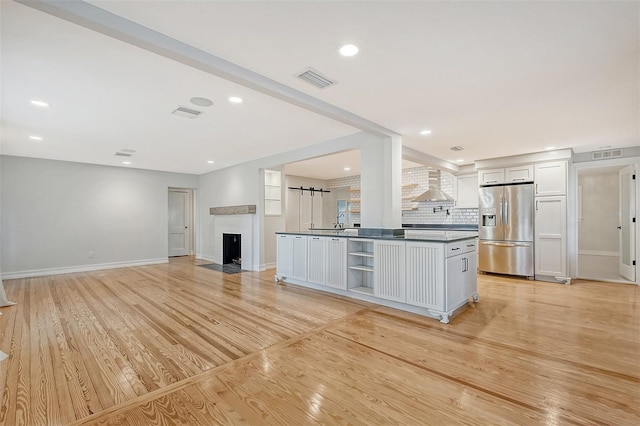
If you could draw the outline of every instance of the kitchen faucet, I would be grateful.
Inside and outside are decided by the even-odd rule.
[[[340,213],[336,218],[336,222],[334,226],[334,228],[343,228],[344,226],[344,224],[340,223],[339,220],[342,217],[344,217],[344,213]]]

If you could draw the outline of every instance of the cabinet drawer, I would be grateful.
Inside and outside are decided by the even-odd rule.
[[[477,239],[467,240],[459,241],[447,244],[446,253],[446,257],[450,257],[458,255],[465,253],[472,252],[477,250]]]

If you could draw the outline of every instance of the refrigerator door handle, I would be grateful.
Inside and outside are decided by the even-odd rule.
[[[503,247],[528,247],[532,244],[530,243],[519,243],[521,244],[515,243],[494,242],[487,242],[483,241],[479,243],[482,245],[487,245]]]
[[[503,223],[506,225],[510,224],[509,223],[509,203],[507,199],[505,199],[504,204],[504,216]]]

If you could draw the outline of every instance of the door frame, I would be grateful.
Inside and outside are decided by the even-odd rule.
[[[168,213],[169,205],[168,200],[169,192],[174,191],[186,191],[188,194],[188,215],[189,237],[189,244],[188,253],[191,257],[196,254],[195,246],[196,248],[196,221],[195,214],[197,210],[196,207],[196,188],[168,187],[167,192],[167,224],[168,222]],[[168,251],[168,234],[166,235],[167,241],[167,258],[169,258]]]
[[[640,173],[640,157],[627,157],[607,160],[598,160],[575,163],[572,164],[569,175],[568,210],[568,217],[569,221],[568,226],[568,254],[570,261],[570,273],[572,278],[577,278],[578,274],[578,202],[578,175],[581,170],[601,168],[615,166],[623,167],[634,164],[636,173],[636,189],[635,204],[636,218],[640,212],[640,184],[638,184],[638,173]],[[640,286],[640,275],[638,272],[638,263],[640,255],[640,230],[636,222],[636,277],[635,284]],[[614,281],[618,282],[635,283],[632,281]]]

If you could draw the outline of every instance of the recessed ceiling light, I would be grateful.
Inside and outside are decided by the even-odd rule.
[[[209,99],[202,97],[194,97],[190,99],[190,102],[197,106],[208,107],[213,105],[213,102]]]
[[[49,104],[46,102],[39,100],[31,100],[30,103],[35,106],[44,108],[49,107]]]
[[[126,165],[130,165],[133,163],[130,161],[123,161],[122,164]]]
[[[352,169],[349,167],[344,167],[344,171],[349,171]]]
[[[349,57],[356,55],[358,53],[359,49],[356,45],[352,44],[347,44],[340,47],[339,52],[342,56]]]
[[[29,139],[36,141],[41,141],[44,139],[40,136],[31,135],[30,137],[29,135]]]
[[[544,150],[552,150],[556,148],[553,146],[548,146],[550,147],[545,147]]]
[[[210,164],[214,164],[214,161],[212,160],[208,160],[207,163]]]
[[[231,96],[233,97],[229,97],[229,101],[232,103],[242,103],[243,101],[243,99],[239,97],[235,96]]]
[[[429,135],[433,132],[429,129],[426,129],[419,132],[421,133],[419,134],[424,135]]]
[[[455,161],[459,163],[464,162],[464,159],[458,159]]]

